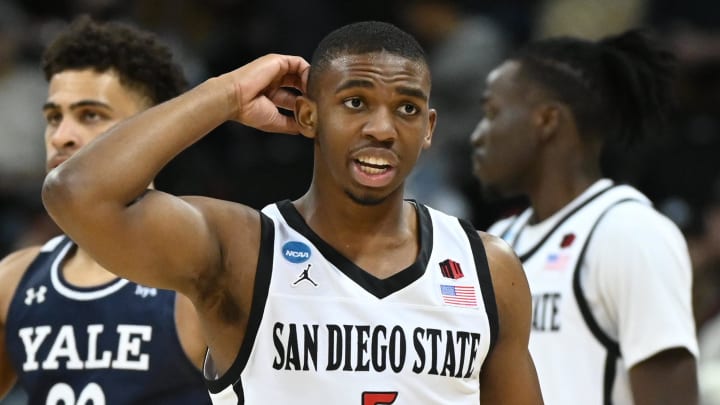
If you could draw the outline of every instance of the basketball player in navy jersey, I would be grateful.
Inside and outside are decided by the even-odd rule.
[[[210,400],[199,369],[205,349],[197,316],[190,301],[175,292],[134,283],[109,272],[68,236],[58,236],[42,246],[30,247],[11,254],[0,263],[0,397],[17,382],[28,395],[30,404],[205,404]],[[55,39],[43,54],[43,68],[49,84],[48,97],[42,108],[46,123],[45,139],[48,170],[53,170],[109,128],[122,120],[180,93],[186,85],[180,67],[172,61],[170,50],[148,33],[115,23],[98,24],[87,17],[80,17]],[[108,228],[103,233],[115,232]]]
[[[472,135],[475,172],[488,195],[507,196],[523,195],[529,197],[530,207],[519,215],[499,221],[488,230],[510,242],[522,260],[534,300],[530,347],[546,402],[553,405],[650,404],[697,404],[698,394],[696,370],[697,346],[691,301],[691,268],[686,244],[677,226],[652,208],[650,201],[632,186],[616,184],[601,173],[600,155],[607,140],[637,141],[656,132],[669,103],[674,58],[643,31],[633,30],[594,42],[571,38],[552,38],[531,43],[488,75],[483,118]]]
[[[210,347],[204,370],[215,404],[431,404],[524,404],[542,404],[534,367],[527,348],[531,305],[525,277],[516,256],[502,240],[476,231],[467,223],[403,198],[403,184],[423,149],[430,146],[437,113],[429,107],[431,80],[423,51],[413,37],[388,23],[362,22],[338,28],[319,43],[310,65],[300,57],[269,54],[226,74],[212,78],[184,94],[127,120],[48,175],[43,190],[44,202],[59,225],[111,270],[140,283],[180,291],[194,301]],[[201,197],[177,197],[144,187],[170,159],[229,119],[269,132],[300,133],[314,142],[314,177],[307,193],[295,201],[283,200],[259,211],[237,203]],[[281,113],[277,108],[294,111],[294,115]]]

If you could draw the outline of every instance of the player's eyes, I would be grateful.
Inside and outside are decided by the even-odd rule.
[[[85,111],[81,113],[81,117],[83,121],[88,122],[95,122],[100,120],[104,117],[102,115],[94,111]]]
[[[353,109],[359,109],[363,107],[364,105],[363,101],[359,98],[357,97],[353,97],[345,100],[344,100],[343,104],[347,107]]]
[[[62,119],[62,114],[52,112],[54,113],[51,113],[45,114],[45,120],[48,125],[55,126],[59,125]]]
[[[401,114],[406,115],[414,115],[418,113],[419,111],[418,107],[412,104],[408,103],[406,103],[399,107],[398,110]]]

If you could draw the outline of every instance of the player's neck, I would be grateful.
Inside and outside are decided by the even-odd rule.
[[[401,199],[397,201],[389,201],[378,206],[354,206],[346,201],[311,201],[307,195],[294,203],[310,228],[343,256],[377,278],[384,279],[396,274],[409,266],[416,260],[419,248],[417,208],[412,204]]]
[[[558,179],[544,179],[534,192],[530,193],[530,199],[533,210],[533,217],[530,222],[538,223],[548,218],[565,207],[579,196],[600,178],[596,176],[575,176],[570,178]]]
[[[382,202],[374,204],[365,204],[357,202],[343,192],[332,196],[327,192],[315,192],[311,190],[295,202],[295,206],[312,229],[331,228],[333,232],[347,230],[356,236],[366,234],[370,235],[379,232],[390,234],[400,231],[405,225],[405,213],[409,207],[404,201],[400,192],[387,196]]]
[[[64,262],[61,269],[64,279],[73,286],[82,287],[92,287],[105,284],[119,277],[105,269],[96,262],[82,249],[78,247],[71,256],[68,257]]]
[[[381,238],[399,239],[408,234],[408,229],[413,228],[415,224],[416,210],[410,203],[404,202],[400,194],[390,196],[384,201],[376,205],[364,205],[354,202],[347,196],[337,199],[328,198],[324,195],[320,196],[316,193],[308,193],[295,202],[296,207],[305,221],[314,232],[333,246],[362,245],[367,241],[377,241]]]

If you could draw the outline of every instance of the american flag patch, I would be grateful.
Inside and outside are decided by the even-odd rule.
[[[440,285],[441,294],[444,303],[451,305],[473,307],[477,306],[477,301],[474,286],[462,286]]]
[[[547,256],[547,259],[544,268],[546,270],[564,270],[567,266],[569,262],[569,255],[561,253],[552,253]]]

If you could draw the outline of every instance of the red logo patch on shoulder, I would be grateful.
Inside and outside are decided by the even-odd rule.
[[[443,276],[447,278],[456,279],[462,278],[464,275],[459,264],[451,259],[447,259],[439,264]]]
[[[563,237],[560,246],[562,248],[566,248],[572,245],[576,237],[573,233],[569,233],[564,236]]]

